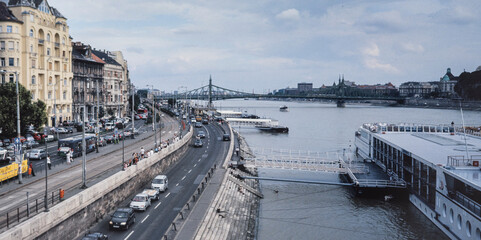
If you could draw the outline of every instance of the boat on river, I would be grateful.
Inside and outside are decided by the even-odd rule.
[[[355,137],[356,154],[366,161],[373,161],[384,171],[390,173],[393,180],[399,179],[405,181],[409,190],[409,201],[451,239],[471,239],[475,236],[480,240],[481,232],[481,139],[478,132],[467,134],[463,131],[463,127],[457,127],[453,125],[383,124],[365,124],[356,132]]]
[[[288,127],[280,126],[272,126],[262,125],[260,126],[256,126],[256,128],[262,131],[276,133],[287,133],[289,132],[289,128]]]
[[[280,111],[285,112],[289,111],[288,107],[285,105],[284,105],[280,107]]]

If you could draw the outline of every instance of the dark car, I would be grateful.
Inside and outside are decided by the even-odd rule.
[[[11,140],[9,139],[4,139],[3,142],[3,144],[5,147],[10,145],[11,144]]]
[[[113,143],[114,139],[115,138],[111,135],[106,135],[105,138],[106,143]]]
[[[202,126],[201,122],[196,122],[195,125],[196,128],[201,128]]]
[[[109,222],[109,229],[127,229],[136,221],[135,216],[134,210],[131,208],[118,208],[111,216],[111,218]]]
[[[203,119],[202,122],[202,124],[207,125],[208,124],[208,120],[207,119]]]
[[[83,240],[108,240],[108,236],[102,233],[88,233],[90,234],[86,234],[82,239]]]
[[[65,127],[65,129],[66,129],[68,133],[73,133],[74,132],[72,127]]]
[[[228,134],[223,134],[222,140],[225,141],[230,141],[230,135]]]
[[[194,147],[202,147],[203,145],[203,143],[201,139],[196,139],[194,143]]]

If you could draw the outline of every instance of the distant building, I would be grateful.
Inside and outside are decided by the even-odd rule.
[[[307,93],[312,91],[313,89],[313,84],[311,83],[298,83],[298,88],[297,86],[298,93],[302,94],[303,93]]]
[[[393,96],[397,95],[398,91],[395,86],[391,83],[388,83],[383,85],[379,84],[373,85],[358,85],[357,88],[365,95],[376,95],[389,96]]]
[[[440,78],[439,87],[440,96],[443,97],[449,97],[457,95],[455,91],[454,92],[454,88],[459,79],[459,77],[455,77],[451,72],[451,68],[447,68],[447,70],[446,74],[442,77]]]
[[[402,83],[399,87],[399,93],[401,97],[427,97],[438,89],[438,84],[431,82],[404,82],[406,83]]]

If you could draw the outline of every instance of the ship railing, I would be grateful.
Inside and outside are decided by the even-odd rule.
[[[454,195],[455,200],[469,210],[474,214],[479,217],[481,217],[481,205],[478,203],[467,197],[461,193],[460,192],[456,192],[455,197]]]
[[[395,124],[379,123],[374,124],[363,124],[362,127],[372,132],[415,132],[438,133],[453,133],[459,130],[452,125],[427,125],[423,124],[405,123]]]
[[[479,165],[481,162],[481,155],[471,155],[468,159],[466,156],[462,155],[458,155],[454,156],[448,156],[447,159],[447,166],[459,167],[466,166],[479,166]]]
[[[362,187],[381,187],[388,188],[386,187],[397,188],[406,188],[406,183],[405,181],[401,179],[397,180],[384,180],[364,179],[357,179],[357,186]]]

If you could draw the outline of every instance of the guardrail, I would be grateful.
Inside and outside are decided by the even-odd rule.
[[[465,207],[466,208],[473,212],[476,216],[481,217],[481,205],[476,202],[465,196],[459,192],[456,192],[456,195],[454,196],[455,200]]]
[[[357,179],[357,181],[356,185],[360,187],[370,187],[385,188],[389,187],[394,188],[406,188],[406,184],[405,181],[401,180],[389,181],[391,180],[379,180],[361,179]]]

